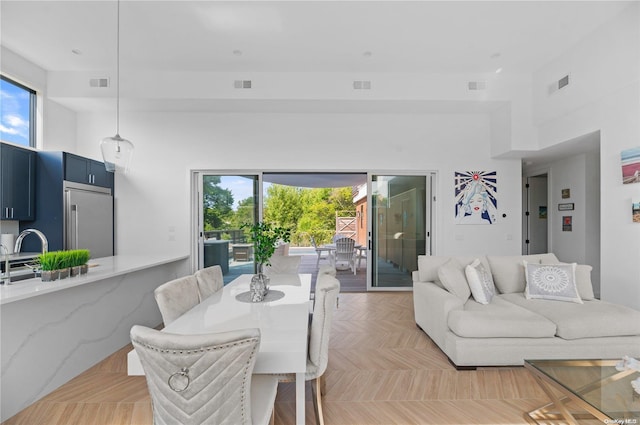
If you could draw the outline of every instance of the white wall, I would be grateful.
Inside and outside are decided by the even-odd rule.
[[[491,160],[489,156],[489,117],[485,114],[454,115],[412,114],[339,114],[303,113],[261,114],[159,113],[129,113],[121,118],[121,135],[131,140],[136,147],[132,172],[127,175],[116,175],[117,253],[154,252],[184,253],[190,250],[190,192],[189,171],[194,169],[229,170],[284,170],[297,171],[322,170],[373,171],[434,170],[439,173],[437,215],[439,233],[436,237],[437,250],[442,253],[517,253],[519,249],[520,162],[516,160]],[[499,181],[499,211],[508,215],[493,226],[457,226],[453,224],[454,211],[453,174],[457,170],[497,170]],[[95,113],[80,115],[78,121],[79,153],[93,157],[99,154],[97,140],[112,132],[113,122],[110,116]],[[169,228],[175,228],[175,241],[169,241]]]
[[[541,147],[546,147],[596,131],[600,131],[601,140],[600,163],[601,216],[600,223],[601,259],[601,298],[605,300],[640,308],[640,226],[631,222],[631,198],[640,195],[640,184],[623,185],[621,180],[620,151],[640,145],[640,14],[639,4],[635,2],[617,18],[599,29],[556,60],[544,66],[534,76],[534,113],[538,127]],[[547,86],[552,77],[564,75],[571,72],[572,87],[549,96]]]

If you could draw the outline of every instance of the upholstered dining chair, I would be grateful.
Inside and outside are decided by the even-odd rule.
[[[340,281],[330,274],[326,273],[318,275],[315,292],[315,301],[311,324],[306,372],[306,381],[312,381],[312,387],[317,425],[324,425],[324,419],[322,405],[322,395],[324,391],[323,376],[326,370],[328,362],[328,353],[330,334],[334,309],[340,289]],[[277,375],[281,382],[295,382],[295,375],[290,374]]]
[[[260,329],[248,329],[214,334],[180,335],[163,332],[137,325],[130,330],[131,340],[143,367],[152,403],[154,425],[180,424],[184,425],[217,424],[261,425],[273,423],[273,409],[277,390],[278,378],[270,375],[252,375],[260,342]]]
[[[333,262],[336,268],[338,268],[338,264],[341,263],[346,264],[348,268],[352,270],[355,275],[356,273],[356,265],[355,242],[352,238],[341,238],[336,240],[336,249],[334,254],[334,258]]]
[[[222,268],[219,264],[198,270],[195,274],[196,277],[200,301],[201,301],[218,291],[222,289],[224,285]]]
[[[298,270],[301,260],[301,256],[282,256],[274,255],[269,259],[270,265],[264,265],[263,272],[268,275],[283,274],[297,274]]]
[[[154,295],[165,325],[166,326],[196,305],[200,302],[200,298],[196,276],[191,275],[173,280],[163,284],[155,289]]]

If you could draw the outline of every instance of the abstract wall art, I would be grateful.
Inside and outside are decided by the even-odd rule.
[[[455,224],[495,224],[497,217],[497,171],[492,171],[488,172],[482,171],[462,171],[460,172],[455,172],[455,179],[454,183],[455,187]]]

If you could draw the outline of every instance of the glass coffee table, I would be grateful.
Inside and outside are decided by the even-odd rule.
[[[558,423],[553,421],[577,425],[582,421],[594,420],[607,424],[640,424],[640,394],[636,393],[630,382],[640,376],[639,372],[631,370],[618,371],[614,366],[621,360],[597,360],[525,360],[524,367],[530,371],[552,402],[528,413],[528,417],[539,424]]]

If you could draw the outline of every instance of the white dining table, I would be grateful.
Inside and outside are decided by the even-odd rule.
[[[305,423],[305,375],[307,359],[307,347],[311,278],[311,274],[272,275],[270,285],[272,292],[279,291],[285,295],[274,301],[252,303],[239,300],[237,296],[248,291],[252,275],[246,274],[238,277],[219,291],[207,298],[164,328],[163,331],[179,334],[197,334],[229,331],[250,328],[259,328],[261,333],[260,347],[253,374],[296,374],[296,424],[300,425]],[[128,375],[145,375],[135,349],[128,354]]]

